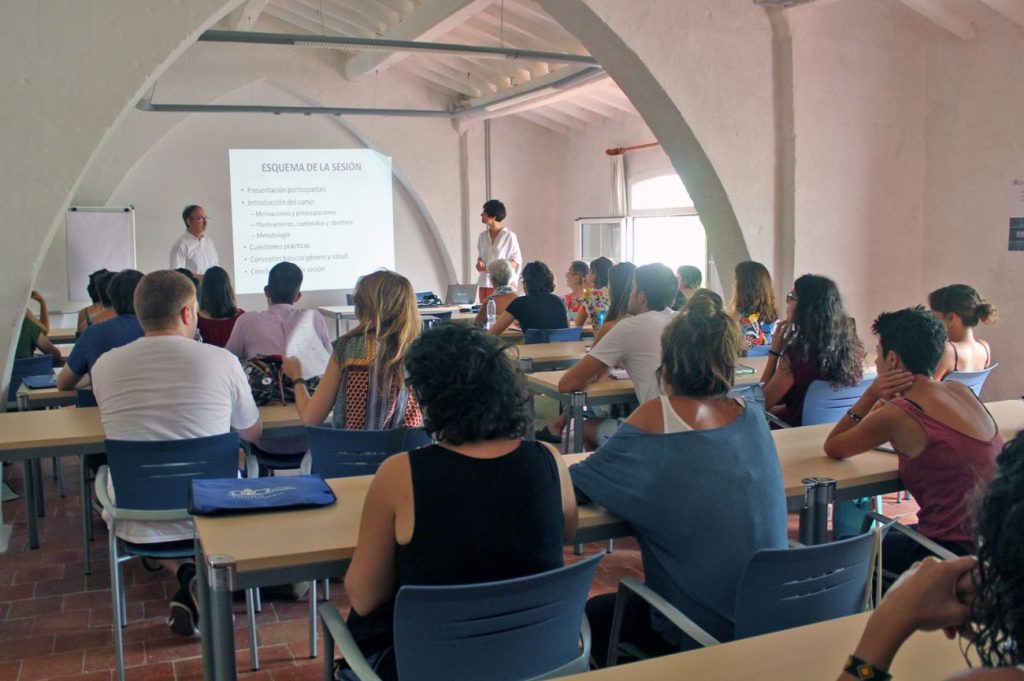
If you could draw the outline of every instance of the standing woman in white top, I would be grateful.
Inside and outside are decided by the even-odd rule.
[[[208,217],[204,209],[197,205],[189,205],[183,210],[182,217],[185,224],[186,231],[173,245],[170,252],[169,269],[185,268],[192,272],[200,282],[207,269],[219,265],[219,258],[212,238],[205,235],[208,222]]]
[[[503,203],[497,200],[491,199],[484,204],[481,215],[481,222],[488,227],[478,237],[478,258],[475,269],[480,273],[478,280],[479,298],[482,302],[491,294],[494,286],[487,272],[487,263],[499,259],[508,260],[514,271],[514,275],[510,285],[515,286],[522,263],[522,256],[517,236],[509,230],[502,227],[502,223],[506,216],[506,209]]]

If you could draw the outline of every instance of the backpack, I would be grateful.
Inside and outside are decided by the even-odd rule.
[[[284,405],[295,402],[293,382],[282,371],[282,355],[259,355],[242,361],[242,366],[255,402],[257,406],[274,405]],[[314,377],[306,381],[308,391],[312,394],[319,382],[320,377]]]

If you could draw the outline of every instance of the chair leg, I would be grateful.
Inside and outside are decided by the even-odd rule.
[[[91,575],[91,550],[90,541],[92,538],[92,517],[90,489],[88,483],[87,467],[85,461],[85,455],[79,457],[80,461],[80,486],[83,541],[84,575]]]
[[[310,625],[309,636],[310,650],[309,657],[314,660],[317,656],[317,581],[315,580],[310,583],[309,599],[310,605],[309,627]]]
[[[323,585],[323,602],[329,601],[331,596],[330,578],[324,580]]]
[[[118,681],[124,681],[125,675],[123,644],[123,613],[121,605],[123,601],[122,596],[123,589],[119,558],[117,554],[117,540],[112,530],[109,545],[109,555],[111,579],[112,606],[113,618],[113,632],[117,674]]]
[[[254,598],[255,612],[262,612],[261,592],[259,588],[253,588]]]
[[[573,553],[578,556],[583,555],[583,547],[582,543],[575,543],[573,549],[574,547]]]
[[[259,668],[258,643],[255,616],[255,597],[254,593],[259,589],[250,588],[246,590],[247,612],[248,623],[250,642],[250,652],[251,670],[256,672]]]
[[[66,491],[63,467],[61,459],[58,457],[52,457],[52,464],[54,471],[54,475],[58,482],[59,493],[61,498],[66,498]]]
[[[607,541],[607,545],[606,552],[610,554],[614,551],[613,539],[608,539]]]
[[[128,623],[126,604],[126,589],[124,586],[124,574],[122,566],[123,564],[119,562],[116,568],[118,573],[118,579],[121,586],[120,591],[120,603],[122,627],[126,627]]]

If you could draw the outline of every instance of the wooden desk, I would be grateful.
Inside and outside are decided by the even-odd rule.
[[[77,332],[76,328],[51,328],[47,338],[55,344],[66,343],[75,343]]]
[[[45,514],[37,462],[44,458],[56,456],[79,456],[104,452],[105,436],[97,407],[85,408],[0,413],[0,459],[23,462],[25,492],[24,496],[30,548],[39,548],[37,518]],[[264,426],[264,437],[289,437],[303,434],[305,430],[293,405],[260,407],[260,413]],[[88,504],[89,496],[83,493],[83,524],[90,518]]]
[[[570,367],[581,359],[589,350],[592,344],[592,340],[583,340],[572,342],[551,342],[517,346],[520,360],[520,368],[527,373],[538,371]]]
[[[628,679],[632,681],[658,681],[669,679],[740,681],[785,679],[789,681],[827,681],[838,677],[847,657],[856,644],[871,613],[863,613],[851,616],[710,647],[616,667],[565,677],[574,681],[599,681]],[[894,678],[903,681],[935,681],[967,667],[956,641],[947,641],[941,632],[918,632],[909,638],[897,655],[890,671]]]
[[[234,679],[234,645],[231,612],[231,590],[343,576],[356,545],[362,508],[372,475],[328,480],[338,499],[338,503],[326,508],[216,517],[194,517],[197,534],[197,563],[199,567],[202,610],[211,614],[202,630],[204,666],[208,673],[207,678]],[[597,505],[580,507],[580,525],[575,541],[583,542],[625,536],[631,533],[628,526]]]
[[[336,337],[341,337],[341,323],[343,319],[355,319],[355,309],[354,305],[343,305],[341,306],[323,306],[317,308],[318,312],[326,316],[335,319]],[[419,307],[418,309],[420,316],[427,316],[449,312],[453,314],[458,313],[466,305],[441,305],[430,307]]]

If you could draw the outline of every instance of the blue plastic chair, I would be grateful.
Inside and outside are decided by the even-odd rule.
[[[307,472],[318,475],[326,479],[374,474],[384,459],[393,454],[431,444],[431,437],[421,428],[406,428],[378,431],[342,430],[328,427],[308,426],[307,433],[309,448],[309,463]]]
[[[354,294],[349,293],[351,294],[346,294],[346,305],[354,305]]]
[[[394,643],[398,676],[404,681],[438,681],[452,679],[485,679],[495,681],[548,678],[587,671],[590,652],[590,630],[583,610],[596,569],[604,554],[596,554],[570,565],[534,575],[495,582],[452,586],[403,586],[397,594],[394,611]],[[334,604],[324,604],[320,608],[326,642],[333,638],[358,679],[378,679],[359,650]],[[325,665],[332,665],[331,655],[325,656]]]
[[[48,354],[14,360],[7,400],[9,408],[13,402],[16,409],[17,391],[25,377],[51,374],[53,367],[53,357]]]
[[[954,381],[962,383],[968,387],[979,397],[983,386],[989,375],[998,366],[998,362],[982,370],[974,372],[968,372],[956,371],[948,373],[943,379],[945,381]]]
[[[524,332],[524,345],[535,344],[550,342],[573,342],[581,340],[583,327],[571,327],[560,329],[529,329]]]
[[[738,583],[734,616],[734,639],[741,639],[863,612],[870,596],[870,581],[873,577],[875,533],[869,532],[849,539],[806,547],[758,550],[749,560]],[[620,642],[617,635],[627,600],[632,597],[640,597],[702,647],[721,643],[663,598],[633,578],[626,577],[620,582],[609,650],[608,665],[614,665],[623,650],[637,655],[635,647]]]
[[[148,521],[186,520],[190,517],[187,511],[189,489],[194,478],[228,478],[237,476],[239,437],[237,431],[221,435],[176,441],[141,441],[105,440],[108,464],[99,470],[95,483],[95,494],[109,517],[109,553],[113,610],[114,645],[119,681],[124,681],[123,628],[127,622],[125,591],[121,564],[135,556],[165,559],[186,559],[195,556],[194,541],[153,544],[135,544],[119,539],[116,534],[117,523],[125,520]],[[116,502],[111,499],[107,489],[109,479],[112,483]],[[250,609],[250,628],[255,628]]]
[[[748,357],[755,357],[768,356],[770,349],[770,345],[756,345],[749,348],[746,355]]]
[[[864,378],[855,386],[833,389],[829,382],[821,380],[814,381],[810,384],[805,397],[802,415],[802,422],[804,426],[838,422],[863,394],[874,380],[874,376]]]

